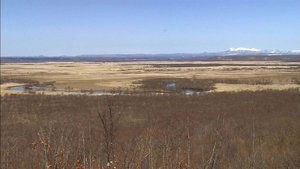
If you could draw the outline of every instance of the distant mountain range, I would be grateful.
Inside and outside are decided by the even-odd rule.
[[[192,53],[184,53],[162,54],[101,54],[97,55],[91,54],[87,55],[69,56],[17,56],[1,57],[1,62],[34,62],[57,61],[125,61],[148,60],[273,60],[296,61],[300,61],[300,50],[280,51],[282,50],[264,50],[253,48],[244,48],[231,48],[228,50],[220,52],[214,52]]]
[[[67,55],[59,56],[46,56],[42,55],[36,56],[1,56],[4,57],[41,57],[39,58],[46,57],[120,57],[118,58],[124,57],[128,57],[132,58],[137,57],[135,58],[152,57],[181,57],[201,57],[222,56],[244,56],[244,55],[248,56],[252,55],[253,56],[257,56],[261,55],[265,56],[282,55],[300,55],[300,50],[291,50],[287,51],[275,50],[265,50],[254,48],[245,48],[241,47],[239,48],[230,48],[229,50],[218,52],[212,52],[192,53],[184,53],[156,54],[89,54],[73,56],[65,56]]]

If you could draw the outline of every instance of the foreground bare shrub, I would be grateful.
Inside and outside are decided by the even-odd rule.
[[[1,168],[12,169],[22,168],[73,169],[106,169],[110,168],[139,169],[156,169],[191,168],[210,169],[214,168],[227,169],[256,168],[300,168],[300,162],[300,92],[291,90],[289,91],[273,91],[226,93],[217,93],[187,96],[183,95],[161,96],[112,96],[106,97],[76,96],[17,95],[7,95],[1,97]]]

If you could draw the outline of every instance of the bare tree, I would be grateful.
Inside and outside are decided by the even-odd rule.
[[[104,146],[104,150],[106,155],[106,160],[108,165],[115,161],[116,140],[117,127],[120,117],[120,113],[115,110],[113,110],[114,104],[112,99],[111,98],[107,98],[106,102],[102,110],[100,109],[97,110],[97,112],[101,125],[103,129]]]

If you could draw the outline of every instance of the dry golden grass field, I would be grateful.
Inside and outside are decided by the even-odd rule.
[[[261,90],[272,89],[279,90],[293,88],[299,88],[300,70],[300,62],[262,61],[174,61],[136,61],[134,62],[57,62],[35,63],[7,63],[1,65],[1,78],[18,79],[24,79],[38,81],[55,81],[55,88],[94,89],[92,90],[100,89],[104,90],[119,89],[128,90],[139,89],[143,81],[151,79],[164,78],[172,79],[173,78],[200,79],[229,80],[238,80],[240,83],[222,83],[222,81],[214,84],[214,92],[222,91]],[[1,85],[1,93],[23,93],[19,91],[7,90],[11,86],[21,85],[24,83],[6,83],[3,81]],[[254,81],[268,80],[269,84],[253,84]],[[56,92],[49,92],[45,94],[56,94]]]
[[[242,169],[256,168],[277,169],[281,168],[300,169],[300,62],[234,61],[195,62],[155,61],[134,62],[55,62],[33,63],[7,63],[1,65],[0,144],[1,149],[0,168],[11,169],[173,169]]]

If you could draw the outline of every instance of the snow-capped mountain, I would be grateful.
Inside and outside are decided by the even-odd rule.
[[[253,52],[257,52],[261,51],[261,49],[253,48],[246,48],[240,47],[242,48],[230,48],[229,51],[233,52],[248,51]]]
[[[292,53],[300,54],[300,50],[291,50],[291,54]]]
[[[248,48],[240,47],[238,48],[230,48],[229,50],[222,52],[219,53],[219,55],[224,56],[241,55],[265,55],[269,56],[276,55],[298,55],[300,54],[300,50],[283,51],[279,50],[265,50],[254,48]]]

